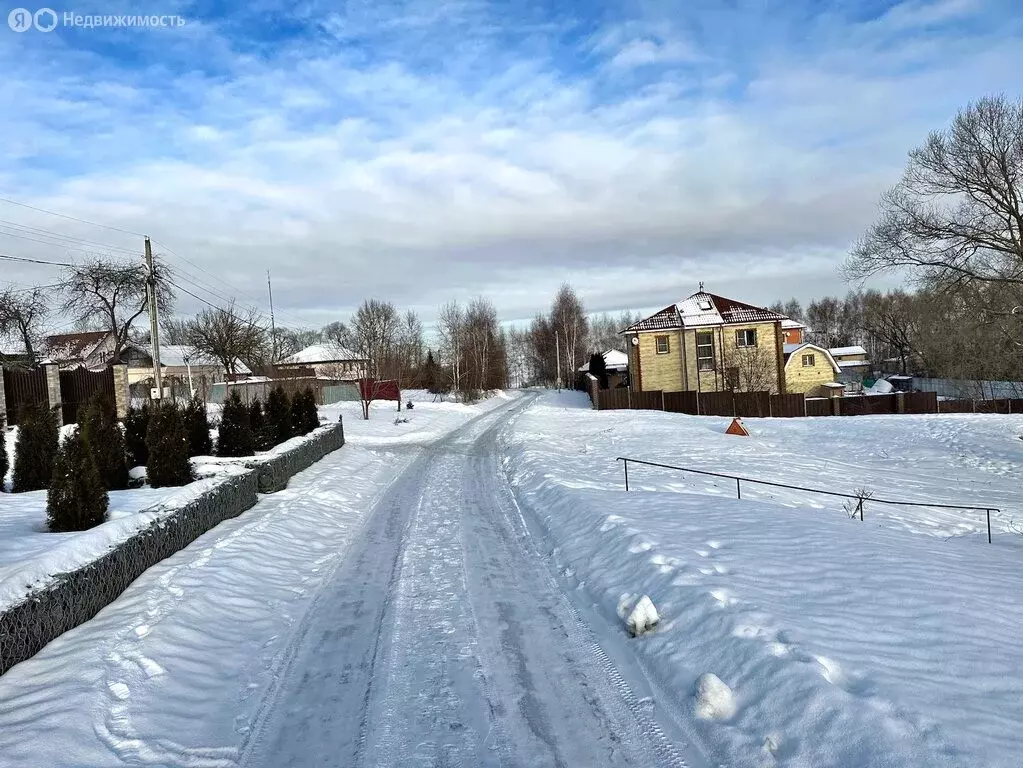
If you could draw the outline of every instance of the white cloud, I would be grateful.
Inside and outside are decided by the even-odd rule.
[[[703,280],[720,291],[756,301],[819,290],[844,291],[834,268],[848,245],[871,220],[879,191],[896,179],[907,150],[972,97],[1013,88],[1022,57],[1018,39],[992,37],[945,42],[938,53],[916,45],[908,67],[906,50],[880,51],[864,29],[843,44],[836,28],[820,50],[749,45],[730,59],[688,46],[683,35],[665,25],[612,25],[584,45],[601,63],[585,69],[560,66],[554,57],[524,56],[465,34],[464,15],[480,9],[454,6],[391,26],[401,29],[455,28],[444,65],[432,70],[390,56],[367,60],[357,49],[304,42],[265,59],[232,54],[223,38],[213,44],[226,74],[160,78],[159,68],[134,73],[75,54],[60,65],[18,54],[10,39],[0,41],[0,63],[10,75],[0,86],[0,135],[8,152],[0,159],[0,180],[10,195],[50,208],[144,232],[251,294],[262,295],[266,268],[275,273],[275,298],[285,314],[320,325],[371,295],[425,308],[487,291],[506,317],[529,317],[568,278],[593,309],[665,305]],[[369,3],[333,31],[354,40],[370,26],[378,11]],[[693,64],[636,81],[635,67],[655,61]],[[0,252],[45,253],[41,244],[0,237]],[[64,222],[33,218],[34,225],[62,229]],[[0,220],[22,215],[0,205]]]

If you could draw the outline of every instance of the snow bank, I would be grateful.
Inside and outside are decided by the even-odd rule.
[[[1023,538],[1011,531],[1010,517],[1019,520],[1018,479],[1023,463],[1023,417],[967,414],[806,419],[752,419],[745,422],[753,435],[741,442],[722,434],[729,419],[636,411],[591,411],[584,395],[547,396],[516,418],[505,432],[506,468],[526,517],[537,522],[565,583],[588,604],[594,601],[611,626],[622,626],[618,606],[622,590],[653,596],[664,617],[657,631],[630,646],[659,690],[683,708],[686,690],[699,693],[698,673],[711,670],[742,694],[725,726],[716,718],[697,720],[700,734],[722,762],[732,765],[782,764],[838,767],[888,765],[914,768],[974,765],[1015,768],[1023,751],[1023,673],[1017,661],[1023,654]],[[839,501],[773,488],[744,488],[741,502],[728,481],[630,466],[630,492],[625,494],[619,455],[844,491],[863,486],[891,498],[956,503],[982,499],[1006,510],[995,520],[995,544],[986,544],[983,515],[925,508],[881,508],[867,502],[866,521],[851,520]]]

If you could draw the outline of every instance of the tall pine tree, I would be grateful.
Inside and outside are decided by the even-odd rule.
[[[23,408],[20,420],[15,451],[15,461],[13,479],[13,491],[18,492],[40,490],[48,487],[53,474],[53,468],[59,441],[59,428],[56,413],[41,404],[34,404]]]
[[[115,407],[103,391],[98,391],[89,401],[80,416],[81,438],[88,452],[92,456],[101,481],[107,490],[119,490],[127,488],[129,483],[125,440],[116,416]]]
[[[83,431],[76,427],[64,440],[55,458],[53,474],[47,496],[47,519],[49,530],[57,532],[83,531],[105,522],[108,506],[108,495],[92,452],[87,446]]]

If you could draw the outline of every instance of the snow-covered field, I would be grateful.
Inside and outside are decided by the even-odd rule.
[[[506,470],[525,512],[538,522],[564,580],[582,602],[617,620],[642,593],[651,596],[662,621],[655,631],[631,642],[654,684],[692,713],[704,739],[724,765],[807,766],[1018,766],[1023,752],[1023,558],[1023,507],[1019,500],[1023,416],[951,415],[749,420],[750,438],[723,435],[729,420],[640,411],[591,411],[584,394],[549,394],[514,419],[505,432]],[[924,508],[885,508],[867,503],[865,523],[850,518],[841,500],[748,485],[737,502],[733,482],[631,465],[629,494],[625,494],[619,455],[837,491],[867,489],[884,498],[999,506],[993,545],[987,544],[982,514]],[[719,677],[733,694],[706,676]]]

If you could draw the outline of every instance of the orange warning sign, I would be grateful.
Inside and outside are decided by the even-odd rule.
[[[750,436],[749,433],[739,418],[734,418],[726,431],[726,434],[744,436]]]

